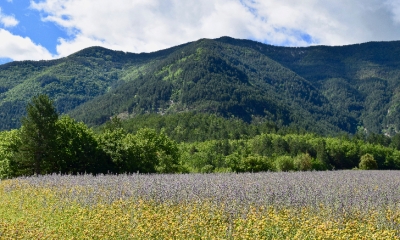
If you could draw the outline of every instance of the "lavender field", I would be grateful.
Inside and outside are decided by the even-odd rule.
[[[118,237],[140,238],[138,227],[146,221],[154,222],[142,228],[147,234],[154,233],[154,238],[162,238],[163,233],[174,234],[178,238],[204,236],[223,239],[230,238],[303,238],[316,239],[327,234],[345,239],[357,238],[361,234],[379,239],[400,238],[400,171],[347,171],[312,172],[280,172],[229,174],[131,175],[102,175],[98,176],[84,175],[72,176],[51,175],[24,178],[2,181],[0,185],[1,195],[0,218],[9,220],[0,227],[4,234],[12,234],[12,224],[23,223],[29,229],[29,220],[39,216],[45,220],[43,233],[47,231],[59,237],[77,238],[84,237],[85,233],[74,230],[77,235],[71,235],[71,229],[78,228],[78,218],[91,216],[80,224],[87,224],[94,220],[93,229],[82,228],[93,234],[98,220],[91,215],[99,212],[104,217],[111,208],[116,212],[99,222],[111,226],[120,220],[125,230],[115,233]],[[185,225],[188,231],[178,230]],[[169,225],[164,222],[172,221]],[[86,215],[81,216],[83,210]]]

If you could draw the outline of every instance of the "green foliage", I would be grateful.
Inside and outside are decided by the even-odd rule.
[[[101,134],[97,135],[97,142],[99,147],[106,156],[108,160],[112,163],[112,167],[109,172],[113,172],[117,173],[126,171],[131,172],[135,171],[138,168],[132,164],[128,164],[128,151],[125,147],[123,140],[126,136],[126,132],[120,128],[110,130],[108,129]]]
[[[316,166],[312,168],[314,169],[321,170],[324,170],[328,168],[329,164],[329,158],[328,154],[326,150],[326,143],[325,139],[319,139],[319,140],[316,144],[315,149],[316,153],[316,157],[313,162],[313,164]]]
[[[28,104],[27,109],[27,116],[23,118],[22,123],[23,123],[20,135],[21,143],[13,159],[10,164],[13,169],[13,171],[18,172],[17,175],[44,174],[53,172],[56,168],[58,159],[57,152],[57,127],[56,123],[58,119],[58,114],[51,100],[45,95],[40,95],[33,98],[31,103]]]
[[[359,166],[359,160],[364,154],[369,153],[376,159],[379,169],[400,169],[400,151],[392,148],[380,145],[376,145],[344,138],[321,137],[316,135],[310,134],[301,135],[297,134],[280,135],[274,134],[262,134],[252,138],[237,140],[213,140],[201,142],[185,143],[180,143],[181,155],[180,162],[190,172],[209,172],[230,171],[234,172],[279,171],[296,171],[346,169],[352,169]],[[286,143],[285,152],[280,148],[273,146],[273,142],[278,143]]]
[[[373,170],[378,168],[378,165],[374,158],[371,154],[366,154],[362,156],[361,156],[359,165],[359,169],[364,170]]]
[[[109,122],[108,120],[105,125],[104,123],[103,130],[103,131],[108,130],[112,131],[117,129],[122,128],[122,121],[117,117],[112,117]]]
[[[144,128],[138,131],[134,137],[134,141],[131,142],[137,143],[134,150],[134,154],[137,158],[140,163],[139,165],[140,167],[138,171],[148,173],[152,172],[165,173],[170,173],[177,172],[179,168],[178,165],[179,151],[175,142],[170,140],[164,133],[158,134],[153,130]]]
[[[57,122],[58,133],[56,142],[57,146],[58,155],[57,169],[53,169],[53,172],[67,173],[71,174],[84,173],[86,172],[91,173],[107,173],[111,166],[106,160],[104,152],[99,149],[97,140],[94,132],[90,129],[82,122],[77,122],[68,116],[62,116]]]
[[[312,158],[311,161],[311,168],[312,170],[321,171],[328,170],[328,168],[326,164],[327,163],[322,162],[320,159],[316,158]]]
[[[90,126],[97,126],[107,122],[113,115],[125,119],[150,113],[162,115],[189,112],[214,114],[230,119],[238,119],[248,123],[260,118],[265,122],[272,122],[286,134],[284,126],[292,133],[303,130],[324,135],[337,135],[343,132],[356,133],[358,127],[365,129],[368,142],[388,146],[389,140],[380,133],[394,135],[400,131],[399,91],[400,47],[399,42],[371,43],[336,47],[316,46],[305,48],[276,47],[252,41],[224,38],[209,40],[205,39],[149,54],[133,54],[96,47],[88,48],[62,59],[36,62],[32,61],[14,62],[0,66],[0,130],[20,127],[20,117],[26,114],[25,107],[28,100],[40,94],[48,94],[53,100],[59,113],[66,113]],[[187,131],[185,126],[178,124],[174,138],[169,129],[166,133],[176,141],[203,141],[209,138],[202,138],[203,128],[197,135]],[[218,134],[211,134],[213,139],[221,139],[230,134],[230,139],[239,139],[248,133],[225,131],[217,125],[211,125]]]
[[[240,167],[238,172],[258,172],[272,170],[275,169],[269,159],[265,156],[257,155],[250,155],[248,156],[243,158],[241,161]]]
[[[307,171],[311,170],[313,166],[312,162],[313,162],[311,157],[310,154],[306,153],[304,153],[297,155],[293,160],[294,168],[299,171]]]
[[[139,171],[145,173],[162,173],[185,172],[178,162],[180,154],[176,143],[168,138],[163,132],[159,134],[154,130],[144,128],[139,130],[136,134],[127,134],[120,126],[119,119],[113,119],[106,127],[102,133],[97,135],[82,122],[78,122],[66,115],[59,118],[52,101],[45,95],[41,95],[32,99],[32,103],[27,106],[28,115],[23,119],[23,125],[20,130],[0,132],[0,178],[6,178],[23,175],[59,173],[63,174],[102,173],[130,173]]]
[[[14,176],[14,175],[11,168],[10,167],[10,162],[14,157],[15,152],[20,144],[20,131],[18,130],[12,130],[10,131],[6,131],[0,132],[0,179],[10,178]]]
[[[59,118],[54,104],[45,94],[34,98],[27,108],[27,115],[20,130],[0,132],[0,178],[24,175],[54,173],[122,173],[223,172],[241,172],[344,169],[362,168],[360,160],[369,154],[374,160],[378,169],[400,169],[399,133],[392,138],[369,131],[367,125],[358,127],[359,131],[351,139],[346,133],[338,137],[323,137],[312,132],[324,133],[353,128],[351,120],[348,126],[342,125],[338,119],[347,114],[353,119],[365,116],[369,118],[377,116],[356,111],[338,112],[326,118],[324,114],[333,109],[317,92],[314,99],[307,91],[318,91],[294,73],[285,72],[285,67],[273,64],[259,52],[249,52],[272,64],[271,68],[284,72],[275,76],[273,72],[265,72],[276,77],[268,80],[275,90],[289,91],[284,97],[276,95],[268,90],[260,90],[266,83],[257,82],[251,76],[250,71],[234,61],[233,55],[221,57],[217,53],[224,50],[224,45],[214,46],[206,41],[201,51],[196,51],[189,55],[167,54],[159,58],[158,65],[153,65],[153,70],[158,70],[148,78],[140,75],[128,85],[118,86],[108,94],[108,98],[98,98],[97,105],[86,105],[99,109],[107,105],[105,110],[92,113],[91,109],[81,108],[89,122],[95,119],[96,124],[109,121],[95,132],[82,122],[78,122],[65,115]],[[342,85],[349,88],[348,92],[363,91],[363,99],[374,102],[365,85],[358,86],[357,90],[347,81],[338,78],[327,80],[334,87],[325,89],[327,94]],[[368,79],[368,85],[382,89],[387,85],[380,80]],[[283,78],[294,85],[293,90],[298,96],[293,96]],[[42,78],[44,85],[57,81],[52,78]],[[188,76],[188,68],[183,64],[191,64],[194,72]],[[269,104],[267,108],[258,109],[266,100]],[[250,64],[252,60],[245,56],[242,61]],[[376,123],[371,120],[368,124],[373,130]],[[360,102],[355,97],[349,106]],[[286,96],[290,100],[298,103],[287,103]],[[213,89],[212,94],[208,94],[206,89]],[[199,67],[191,61],[200,61]],[[318,118],[318,124],[313,121],[314,116]],[[382,104],[377,104],[375,108],[382,108]],[[280,76],[282,81],[274,83]],[[244,46],[237,46],[232,49],[239,49]],[[265,98],[260,96],[265,95],[274,99]],[[114,108],[120,102],[122,107]],[[318,104],[318,110],[312,104]],[[159,85],[158,78],[163,78]],[[251,89],[257,85],[257,90]]]
[[[289,156],[284,155],[276,158],[275,162],[276,168],[279,171],[291,171],[295,170],[295,166],[293,160],[293,158]]]
[[[153,130],[144,128],[139,130],[136,134],[130,134],[125,132],[120,127],[112,130],[108,129],[98,136],[98,140],[99,146],[111,161],[114,167],[110,171],[117,173],[131,173],[135,172],[148,173],[171,173],[180,171],[178,160],[179,158],[179,150],[176,143],[168,138],[164,133],[158,134]]]
[[[145,74],[146,66],[152,64],[143,62],[145,56],[136,54],[129,54],[122,52],[113,51],[98,47],[93,47],[81,51],[65,58],[49,61],[42,61],[36,62],[32,61],[14,62],[0,66],[0,129],[18,128],[21,124],[19,121],[22,116],[26,114],[25,107],[30,98],[44,93],[53,99],[58,111],[62,113],[66,113],[80,105],[96,97],[104,94],[110,90],[126,82],[131,81],[137,78],[140,74],[132,74],[133,72]],[[160,54],[151,54],[150,58],[156,59]]]
[[[217,42],[203,41],[185,46],[181,51],[172,53],[162,60],[154,68],[154,74],[148,74],[125,84],[97,99],[71,112],[73,116],[84,120],[93,125],[103,122],[109,117],[116,114],[136,115],[146,112],[169,114],[184,111],[190,111],[216,113],[225,117],[235,117],[250,122],[254,116],[259,116],[269,120],[277,121],[284,125],[294,122],[296,126],[305,127],[321,132],[326,128],[335,128],[326,120],[314,121],[309,113],[314,100],[319,104],[327,104],[323,99],[322,95],[303,79],[278,63],[273,61],[263,54],[250,49],[251,54],[246,55],[242,54],[250,51],[240,46],[228,46]],[[319,112],[325,108],[318,107],[312,109],[312,112]],[[271,67],[267,72],[264,67],[265,63]],[[203,50],[198,51],[199,47]],[[252,66],[247,68],[243,66]]]
[[[142,128],[150,128],[154,129],[159,133],[162,131],[172,139],[178,142],[191,142],[211,140],[240,139],[255,137],[261,133],[274,133],[278,131],[278,127],[273,122],[255,118],[252,124],[247,123],[240,119],[236,118],[224,118],[215,114],[198,113],[190,112],[185,112],[183,113],[171,114],[167,115],[149,114],[140,115],[130,119],[124,120],[114,117],[113,120],[108,122],[100,127],[99,130],[111,127],[111,122],[113,121],[117,121],[118,126],[123,128],[128,132],[135,133]],[[282,131],[290,132],[282,127]]]

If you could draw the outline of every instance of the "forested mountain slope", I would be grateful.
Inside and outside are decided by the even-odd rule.
[[[229,44],[251,48],[264,54],[311,82],[329,101],[335,108],[356,119],[359,125],[365,127],[368,131],[379,133],[383,132],[392,134],[399,131],[400,121],[400,110],[399,106],[400,96],[400,41],[386,42],[373,42],[344,46],[329,47],[325,46],[316,46],[300,48],[276,47],[244,40],[239,41],[231,38],[222,38],[217,40]]]
[[[203,39],[158,52],[137,54],[113,51],[97,47],[88,48],[62,59],[36,62],[29,61],[8,63],[0,66],[0,129],[16,128],[20,125],[19,119],[24,114],[26,103],[34,95],[44,93],[53,98],[60,112],[68,114],[91,125],[99,125],[116,115],[127,119],[143,113],[171,114],[188,111],[220,114],[225,117],[235,117],[251,123],[254,118],[274,121],[279,125],[294,125],[312,131],[324,134],[332,134],[342,131],[354,133],[359,125],[371,132],[382,133],[393,133],[400,130],[400,111],[399,107],[400,89],[400,42],[377,42],[338,47],[317,46],[300,48],[277,47],[251,41],[225,37],[217,39]]]
[[[15,128],[20,126],[20,119],[25,113],[25,108],[29,100],[34,96],[41,94],[46,94],[53,98],[58,109],[62,113],[66,113],[80,105],[98,96],[102,95],[136,75],[167,55],[177,48],[173,48],[155,53],[147,54],[136,54],[110,50],[99,47],[91,47],[61,59],[48,61],[31,61],[13,62],[6,64],[0,66],[0,129],[6,129]]]

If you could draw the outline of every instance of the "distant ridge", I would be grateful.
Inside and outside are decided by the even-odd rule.
[[[216,39],[203,39],[156,52],[136,54],[110,50],[100,47],[90,47],[64,58],[48,61],[29,61],[13,62],[0,65],[0,130],[20,127],[20,119],[25,113],[26,103],[35,95],[44,93],[53,98],[59,111],[68,114],[91,125],[98,125],[121,113],[128,117],[151,112],[163,114],[171,114],[187,111],[215,113],[225,117],[237,117],[249,122],[256,117],[260,119],[271,120],[284,125],[294,125],[323,134],[334,134],[343,131],[353,133],[360,127],[370,132],[391,134],[400,131],[400,41],[386,42],[372,42],[342,46],[280,47],[268,45],[248,40],[241,40],[228,37],[223,37]]]

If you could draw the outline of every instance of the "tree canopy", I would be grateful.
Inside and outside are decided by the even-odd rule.
[[[185,113],[176,118],[170,116],[149,118],[147,122],[139,119],[135,124],[131,121],[122,121],[118,118],[113,118],[103,127],[95,131],[82,122],[77,121],[66,115],[59,116],[48,96],[40,95],[32,99],[27,108],[27,115],[23,121],[24,125],[19,129],[0,132],[0,178],[8,178],[25,175],[59,173],[63,174],[100,173],[175,173],[248,172],[271,171],[299,171],[345,169],[400,169],[400,151],[397,134],[392,138],[360,133],[352,137],[345,135],[338,137],[326,137],[288,128],[284,130],[275,125],[262,123],[258,125],[250,124],[234,118],[229,120],[213,115]]]
[[[90,173],[96,174],[101,173],[130,173],[134,172],[151,173],[169,173],[179,171],[179,151],[176,143],[162,133],[158,134],[155,130],[147,129],[141,129],[135,134],[129,134],[113,122],[101,134],[96,134],[82,122],[78,122],[66,115],[59,116],[51,100],[45,94],[33,98],[27,107],[27,115],[23,120],[23,126],[18,130],[0,132],[1,140],[4,144],[0,146],[0,173],[2,177],[8,177],[24,175],[58,173],[67,174]]]
[[[58,119],[58,114],[51,100],[45,95],[40,95],[33,98],[31,103],[27,104],[27,116],[22,119],[22,127],[20,133],[20,137],[21,143],[18,149],[17,156],[12,163],[14,166],[16,171],[22,171],[21,173],[27,174],[30,170],[35,174],[44,174],[52,171],[57,163],[58,158],[56,142],[57,144],[57,136],[58,132],[56,123]]]

